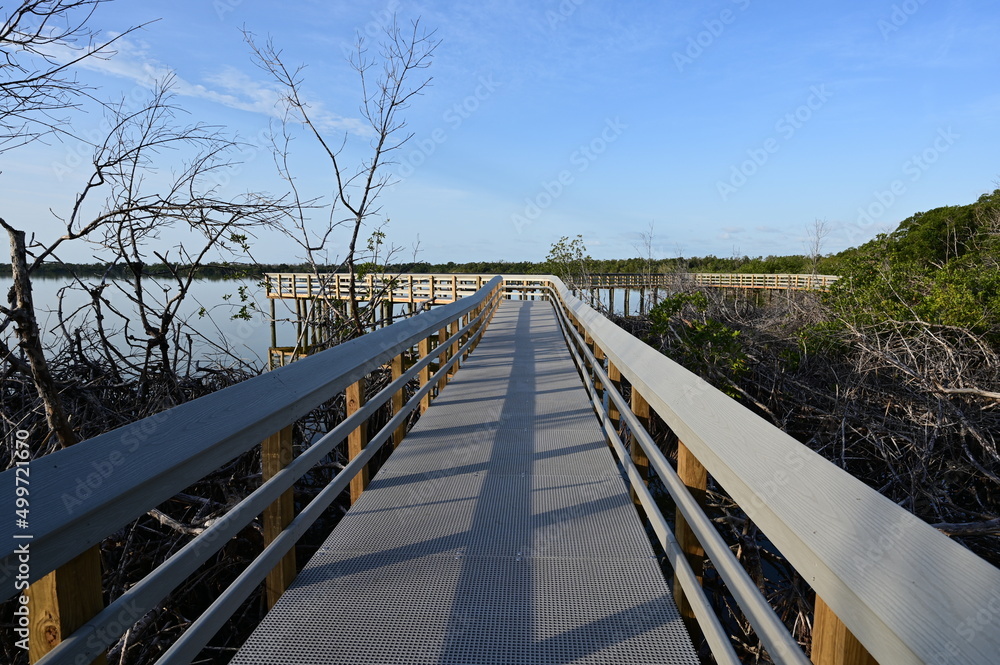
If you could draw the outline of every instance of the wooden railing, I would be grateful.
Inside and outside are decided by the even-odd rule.
[[[271,605],[295,575],[293,546],[305,531],[348,486],[353,500],[367,483],[367,463],[389,439],[398,445],[411,411],[425,408],[479,341],[502,296],[500,277],[487,280],[480,292],[209,395],[29,462],[25,469],[11,469],[0,474],[0,484],[15,498],[16,475],[30,475],[30,525],[14,530],[14,519],[0,521],[0,601],[23,596],[22,583],[34,583],[100,543],[103,539],[262,441],[263,484],[76,631],[65,630],[58,645],[47,644],[46,630],[36,630],[40,616],[28,618],[33,659],[45,665],[76,665],[95,661],[131,627],[259,515],[263,515],[266,548],[157,662],[162,664],[188,663],[264,579]],[[345,420],[292,460],[292,425],[313,409],[345,392],[347,409]],[[294,515],[291,491],[294,483],[347,439],[349,463],[298,515]],[[388,365],[392,381],[376,395],[365,395],[366,375]],[[83,580],[60,580],[59,603],[79,602]],[[368,417],[388,403],[392,416],[379,432],[367,432]],[[420,382],[416,393],[406,400],[402,389],[414,378]]]
[[[719,663],[739,663],[700,586],[701,566],[710,559],[776,663],[807,663],[805,656],[718,533],[699,501],[711,476],[732,498],[817,593],[812,661],[820,665],[902,664],[989,665],[1000,655],[1000,571],[610,322],[552,276],[513,276],[491,280],[478,293],[197,400],[30,462],[31,530],[15,530],[9,519],[0,528],[0,601],[16,595],[18,575],[32,583],[100,542],[103,538],[263,440],[263,485],[40,660],[44,665],[89,663],[258,515],[265,514],[266,549],[161,658],[160,663],[188,663],[250,592],[266,578],[270,603],[290,581],[288,555],[296,540],[337,495],[350,486],[353,496],[364,487],[367,462],[387,440],[400,441],[408,413],[424,407],[478,341],[501,296],[552,299],[600,421],[675,572],[675,595],[686,618],[699,626]],[[290,513],[288,491],[307,470],[346,439],[352,461],[298,516]],[[347,419],[292,460],[288,428],[313,408],[344,391],[347,397]],[[648,422],[655,414],[679,439],[676,469],[648,434]],[[672,532],[646,485],[654,472],[677,504],[676,531]],[[388,364],[393,380],[377,395],[365,396],[365,376]],[[368,417],[388,402],[394,415],[378,433],[364,430]],[[401,388],[415,376],[421,388],[406,401]],[[0,486],[15,488],[16,468],[0,474]],[[19,551],[27,540],[30,553],[28,564]],[[417,361],[406,370],[404,353]]]
[[[707,556],[727,585],[776,663],[807,663],[805,656],[723,541],[700,505],[710,475],[729,495],[817,593],[811,660],[818,665],[922,664],[927,665],[984,665],[1000,663],[1000,571],[619,327],[572,294],[560,280],[551,277],[550,287],[537,291],[556,299],[566,335],[610,444],[615,449],[675,571],[675,595],[682,613],[700,625],[718,663],[739,663],[700,589],[701,567]],[[647,488],[650,470],[659,477],[677,505],[676,532],[672,534]],[[672,466],[648,433],[648,419],[654,412],[678,439],[678,462]],[[620,393],[623,381],[631,386],[629,402]]]
[[[798,274],[709,273],[668,273],[666,274],[594,274],[585,276],[576,280],[578,287],[585,288],[605,289],[612,288],[651,288],[655,287],[668,288],[686,285],[704,287],[755,289],[826,290],[840,277],[832,275]]]
[[[830,275],[789,274],[695,273],[670,273],[666,274],[594,274],[579,278],[575,286],[586,289],[649,288],[667,288],[685,285],[722,288],[814,290],[827,290],[839,277]],[[369,274],[357,279],[355,290],[357,300],[365,302],[377,298],[396,303],[420,303],[433,299],[438,303],[450,302],[473,294],[494,275],[480,274],[405,274]],[[326,298],[346,301],[350,299],[350,284],[348,274],[266,273],[268,298]],[[536,280],[544,275],[508,275],[508,279]]]

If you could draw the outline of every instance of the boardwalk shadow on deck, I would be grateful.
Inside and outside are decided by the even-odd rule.
[[[536,303],[505,303],[484,342],[383,468],[284,597],[233,661],[234,665],[358,663],[494,663],[498,665],[554,663],[697,663],[643,530],[576,374],[550,311]]]

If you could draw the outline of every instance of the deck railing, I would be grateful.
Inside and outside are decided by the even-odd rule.
[[[556,299],[564,330],[609,441],[618,454],[637,496],[676,572],[675,595],[682,612],[699,623],[719,662],[738,663],[698,587],[702,561],[707,555],[776,663],[804,663],[808,661],[719,535],[699,503],[710,474],[817,593],[813,630],[812,662],[824,665],[912,664],[937,665],[989,665],[1000,660],[1000,571],[996,568],[625,331],[573,295],[560,280],[552,277],[548,287],[537,291]],[[672,533],[646,487],[651,468],[677,504],[677,533]],[[676,468],[668,462],[647,431],[648,418],[654,412],[679,440]],[[623,379],[631,385],[631,399],[627,403],[619,390]]]
[[[549,276],[514,276],[489,280],[480,292],[144,420],[31,462],[30,566],[21,561],[12,520],[0,525],[0,601],[12,597],[18,574],[33,582],[262,440],[266,479],[263,485],[42,659],[44,665],[90,662],[251,521],[264,513],[267,547],[158,662],[189,663],[245,597],[266,578],[271,602],[290,580],[288,553],[308,525],[350,484],[353,496],[364,487],[366,463],[387,440],[400,441],[404,420],[413,409],[423,408],[477,342],[503,294],[552,300],[610,445],[617,452],[635,493],[675,570],[675,595],[684,615],[699,625],[720,664],[739,662],[700,588],[701,564],[708,557],[776,662],[804,664],[805,656],[718,534],[698,499],[711,475],[818,594],[812,661],[821,664],[986,665],[996,663],[1000,647],[1000,571],[621,329],[572,294],[559,279]],[[298,477],[347,438],[351,461],[297,517],[283,499]],[[347,394],[348,418],[289,462],[289,427],[308,412],[343,391]],[[655,413],[679,439],[676,469],[648,434],[648,421]],[[646,486],[653,471],[677,504],[677,528],[673,533]],[[364,377],[389,363],[393,377],[387,388],[365,400]],[[366,437],[365,422],[387,402],[394,415],[380,431]],[[419,376],[420,390],[404,403],[403,385]],[[15,468],[0,474],[0,485],[15,488]],[[416,364],[404,370],[403,356],[417,346]],[[629,401],[623,397],[622,382],[631,385]]]
[[[425,409],[478,342],[501,298],[501,278],[495,276],[470,296],[238,384],[30,462],[31,530],[14,531],[14,520],[3,520],[0,532],[0,602],[24,593],[15,581],[35,582],[66,564],[124,526],[262,441],[263,484],[89,621],[63,640],[38,662],[44,665],[78,665],[92,662],[247,525],[263,513],[266,548],[159,660],[160,664],[189,663],[254,589],[266,579],[269,603],[273,603],[295,575],[293,544],[349,485],[353,501],[367,483],[367,463],[389,439],[398,444],[405,432],[406,419],[415,408]],[[296,421],[340,393],[346,393],[346,419],[292,460],[291,428]],[[297,516],[292,515],[292,484],[347,439],[350,462]],[[365,397],[365,376],[387,365],[391,367],[391,382],[376,395]],[[365,428],[370,415],[389,403],[393,415],[382,429],[369,436]],[[60,601],[73,603],[77,579],[60,581]],[[0,486],[9,488],[13,498],[18,468],[0,473]],[[404,386],[418,377],[420,388],[404,403]],[[32,632],[34,658],[41,655],[33,641],[46,639],[41,630]],[[404,369],[404,354],[416,360]]]
[[[592,274],[577,279],[576,287],[585,289],[650,288],[667,288],[682,285],[722,288],[814,290],[827,290],[839,277],[830,275],[793,274],[691,273],[670,273],[666,274]],[[366,274],[356,280],[356,300],[365,301],[376,298],[395,303],[419,303],[434,299],[439,303],[450,302],[475,293],[493,275],[477,274],[379,274]],[[349,275],[340,273],[319,274],[301,273],[266,273],[268,298],[324,298],[346,301],[350,299]],[[512,279],[539,279],[538,275],[508,275]]]

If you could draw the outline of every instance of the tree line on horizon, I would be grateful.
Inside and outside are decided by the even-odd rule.
[[[589,273],[627,273],[718,272],[800,274],[811,272],[811,259],[803,255],[728,258],[709,255],[703,257],[651,259],[636,257],[620,259],[587,259]],[[549,261],[498,261],[448,262],[435,263],[424,261],[397,263],[379,266],[364,264],[359,267],[362,274],[373,272],[429,274],[434,273],[509,274],[550,274],[554,268]],[[316,267],[321,272],[334,272],[338,266],[314,266],[304,263],[253,264],[230,262],[207,262],[200,265],[168,265],[161,263],[150,263],[143,269],[149,277],[172,276],[175,270],[185,275],[193,269],[199,279],[237,279],[260,276],[265,273],[313,273]],[[97,263],[77,263],[63,262],[41,264],[33,275],[44,278],[53,278],[79,276],[106,276],[112,279],[127,279],[133,276],[128,265],[109,265]],[[818,272],[824,274],[837,274],[824,271],[834,269],[837,264],[834,256],[820,258]],[[10,265],[0,263],[0,272],[10,273]]]

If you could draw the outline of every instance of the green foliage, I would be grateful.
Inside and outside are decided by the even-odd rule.
[[[1000,273],[998,269],[1000,236],[1000,189],[970,205],[944,207],[917,214],[905,220],[891,234],[881,234],[861,247],[843,252],[837,258],[842,279],[835,284],[827,298],[828,304],[847,322],[864,326],[889,320],[959,327],[995,338],[1000,334]]]
[[[586,248],[581,235],[577,235],[575,238],[561,237],[559,241],[553,244],[546,258],[546,263],[550,273],[559,277],[568,283],[573,283],[574,279],[590,272],[589,267],[591,259],[586,253]]]
[[[739,331],[705,315],[709,302],[704,292],[677,293],[666,297],[651,309],[649,314],[653,334],[659,338],[673,337],[680,342],[677,346],[670,345],[669,355],[689,369],[703,376],[722,380],[721,390],[735,398],[740,394],[734,388],[748,371],[748,357],[744,350]],[[656,345],[659,340],[648,340]]]
[[[679,293],[667,296],[650,309],[649,316],[654,334],[661,335],[666,334],[670,328],[671,318],[679,314],[687,307],[701,313],[708,307],[708,300],[704,293],[700,292],[692,293]]]

